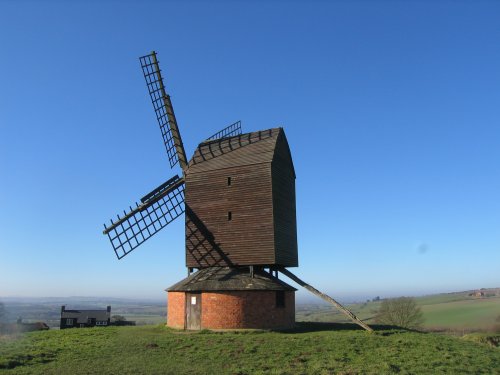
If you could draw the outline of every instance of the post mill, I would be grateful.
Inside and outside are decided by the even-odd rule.
[[[140,57],[141,65],[171,167],[180,166],[183,176],[176,175],[143,197],[140,204],[131,207],[104,229],[118,258],[122,258],[185,212],[185,249],[187,277],[167,289],[168,295],[167,326],[184,329],[225,329],[248,328],[279,329],[292,328],[295,322],[295,288],[278,278],[280,272],[313,293],[333,304],[355,322],[368,330],[372,329],[333,299],[318,291],[286,269],[298,266],[295,196],[295,172],[289,147],[283,128],[274,128],[242,134],[240,121],[231,125],[201,142],[196,149],[191,159],[187,159],[170,97],[166,91],[156,53]]]

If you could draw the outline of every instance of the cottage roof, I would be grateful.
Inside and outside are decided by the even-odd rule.
[[[188,164],[189,166],[188,173],[195,173],[232,167],[264,163],[271,163],[273,160],[277,143],[279,139],[283,139],[288,147],[283,128],[273,128],[256,132],[246,133],[231,137],[206,141],[199,144],[193,156]]]
[[[284,282],[266,272],[256,270],[252,279],[248,267],[239,268],[223,267],[210,267],[199,270],[167,289],[168,292],[177,291],[186,291],[190,292],[201,291],[228,291],[251,290],[289,291],[295,291],[296,289]]]
[[[88,319],[96,319],[96,321],[107,321],[110,317],[110,313],[106,310],[65,310],[61,312],[61,318],[70,318],[77,319],[77,323],[87,323]]]

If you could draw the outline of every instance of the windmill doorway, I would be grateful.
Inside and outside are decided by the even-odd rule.
[[[201,293],[186,293],[186,329],[191,330],[201,330]]]

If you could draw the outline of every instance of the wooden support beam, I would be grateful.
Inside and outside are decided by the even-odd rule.
[[[187,160],[181,136],[178,127],[172,104],[169,96],[166,92],[163,82],[158,63],[155,50],[152,54],[153,63],[159,84],[168,120],[169,125],[177,155],[181,169],[185,172],[187,168]]]
[[[359,325],[366,330],[371,332],[374,330],[366,324],[357,317],[350,311],[338,302],[329,296],[319,291],[296,276],[285,268],[281,267],[280,266],[279,271],[294,281],[298,284],[317,296],[328,302],[333,305],[344,314],[350,318],[353,322]]]

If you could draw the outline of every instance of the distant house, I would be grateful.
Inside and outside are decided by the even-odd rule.
[[[484,297],[485,295],[485,293],[481,291],[474,291],[476,292],[469,293],[468,296],[479,297]]]
[[[107,306],[107,310],[67,310],[65,306],[61,306],[61,312],[60,327],[61,329],[78,327],[79,328],[101,326],[110,326],[111,306]]]

